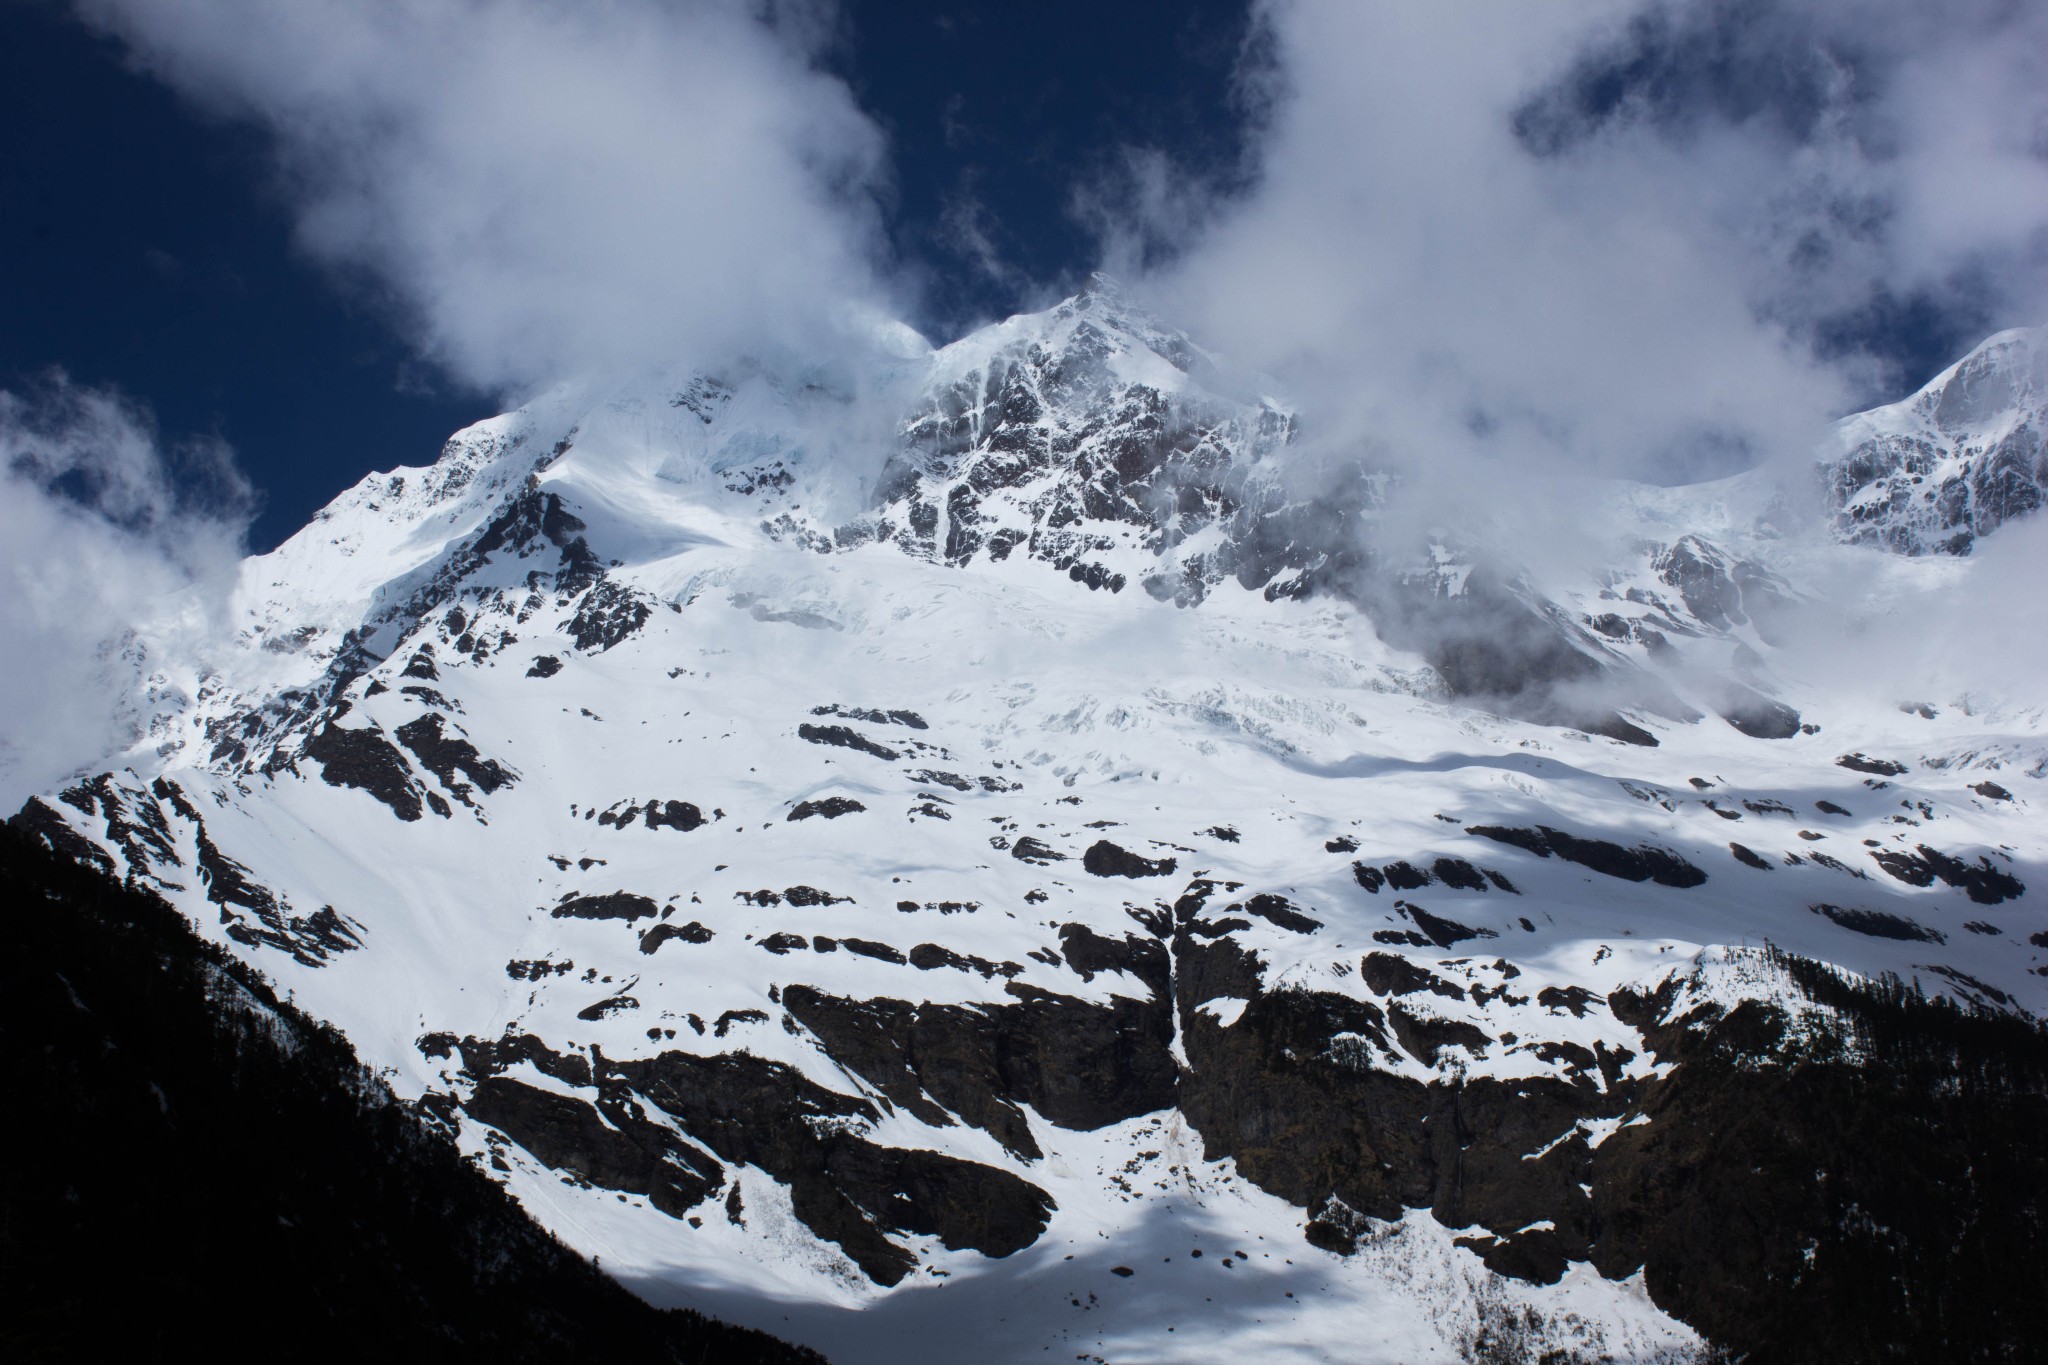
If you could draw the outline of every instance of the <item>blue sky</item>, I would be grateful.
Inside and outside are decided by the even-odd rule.
[[[148,404],[171,439],[203,433],[229,441],[268,495],[251,537],[265,547],[301,526],[313,510],[377,461],[419,462],[455,427],[496,410],[489,396],[459,392],[415,363],[401,338],[291,249],[289,216],[268,190],[268,162],[258,133],[201,119],[168,88],[122,68],[117,48],[46,5],[6,4],[0,8],[0,192],[9,205],[0,226],[0,388],[25,388],[50,366],[62,367],[81,383],[117,386]]]

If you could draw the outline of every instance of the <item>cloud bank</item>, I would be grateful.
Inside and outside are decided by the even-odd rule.
[[[74,0],[78,14],[122,43],[133,62],[215,115],[263,129],[276,149],[278,184],[304,250],[386,305],[421,352],[463,383],[502,395],[577,374],[677,363],[717,363],[741,354],[826,349],[886,304],[876,198],[888,181],[883,139],[840,80],[819,72],[814,60],[833,35],[828,9],[807,0],[560,3],[556,0],[294,0]]]
[[[0,806],[12,811],[33,792],[45,791],[145,739],[140,710],[144,678],[154,665],[138,628],[148,622],[155,632],[208,625],[209,604],[224,601],[255,505],[252,492],[224,446],[204,439],[165,447],[147,413],[111,390],[82,387],[55,373],[25,395],[0,390],[0,540],[9,550],[0,561],[0,635],[10,664],[0,671]]]
[[[1112,266],[1167,255],[1142,281],[1163,312],[1246,365],[1279,377],[1327,444],[1377,449],[1437,502],[1527,477],[1585,473],[1685,482],[1808,453],[1831,417],[1923,382],[1899,364],[1900,335],[1929,332],[1944,364],[1994,328],[2048,317],[2048,9],[1983,0],[1941,5],[1894,0],[1735,0],[1461,8],[1264,0],[1258,83],[1267,119],[1249,192],[1191,204],[1153,160],[1116,205],[1127,216],[1108,240]]]

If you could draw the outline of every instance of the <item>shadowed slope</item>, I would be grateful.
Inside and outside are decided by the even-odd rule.
[[[9,1360],[169,1359],[231,1339],[276,1360],[361,1359],[394,1349],[454,1361],[819,1362],[817,1354],[688,1311],[650,1309],[530,1221],[511,1198],[469,1166],[429,1119],[394,1101],[338,1034],[277,999],[255,971],[197,939],[169,906],[61,859],[16,829],[0,828],[0,1035],[10,1062],[11,1150],[0,1197],[0,1275],[10,1299],[0,1350]]]

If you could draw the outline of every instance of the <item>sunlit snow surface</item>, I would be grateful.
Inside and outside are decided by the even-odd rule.
[[[1200,875],[1283,895],[1322,926],[1302,934],[1260,921],[1237,936],[1267,962],[1266,982],[1373,999],[1357,968],[1378,932],[1406,930],[1397,898],[1491,935],[1457,948],[1399,948],[1451,981],[1497,985],[1513,963],[1518,1003],[1425,996],[1414,1010],[1477,1025],[1493,1043],[1444,1051],[1434,1066],[1390,1050],[1375,1064],[1418,1078],[1555,1075],[1538,1041],[1626,1047],[1647,1071],[1642,1039],[1597,1001],[1581,1016],[1533,1002],[1546,985],[1607,993],[1680,973],[1703,999],[1799,998],[1742,948],[1772,943],[1864,975],[1893,972],[1934,992],[2039,1012],[2048,1000],[2038,893],[1985,906],[1940,881],[1914,888],[1885,874],[1870,854],[1924,844],[2048,885],[2039,812],[2048,752],[2039,695],[1906,698],[1821,690],[1806,662],[1743,630],[1698,647],[1753,651],[1818,733],[1765,742],[1719,720],[1649,721],[1660,747],[1647,749],[1453,706],[1421,659],[1389,650],[1357,610],[1331,598],[1274,601],[1227,584],[1195,610],[1080,586],[1025,556],[956,569],[873,543],[824,555],[763,533],[767,513],[833,497],[851,455],[826,449],[844,407],[758,377],[706,418],[677,378],[605,395],[574,387],[456,437],[440,465],[368,478],[279,551],[245,566],[238,639],[156,656],[157,726],[117,782],[138,793],[165,772],[202,815],[209,838],[301,916],[331,904],[363,945],[315,965],[228,940],[198,875],[196,827],[172,818],[179,859],[150,873],[178,905],[349,1037],[403,1096],[462,1090],[456,1059],[430,1060],[419,1038],[523,1033],[612,1058],[745,1049],[844,1093],[872,1094],[784,1017],[770,991],[803,981],[846,997],[1001,1004],[1005,979],[836,952],[762,950],[778,932],[941,948],[1019,967],[1016,982],[1088,1001],[1149,991],[1114,970],[1087,981],[1041,954],[1069,922],[1118,938]],[[688,1304],[826,1348],[836,1360],[1399,1361],[1460,1358],[1484,1324],[1542,1318],[1546,1342],[1625,1360],[1687,1359],[1699,1341],[1627,1283],[1578,1267],[1551,1288],[1500,1278],[1419,1210],[1347,1260],[1303,1242],[1304,1213],[1238,1179],[1171,1110],[1085,1133],[1031,1121],[1044,1160],[1020,1160],[977,1127],[931,1127],[898,1108],[868,1135],[1012,1170],[1052,1194],[1058,1211],[1037,1244],[1001,1261],[909,1239],[923,1266],[886,1291],[792,1217],[787,1195],[761,1170],[737,1166],[745,1224],[708,1199],[699,1226],[567,1178],[499,1141],[509,1185],[545,1224],[656,1302]],[[210,757],[220,721],[321,685],[350,631],[380,662],[346,686],[346,728],[395,730],[429,712],[517,777],[510,786],[408,824],[363,790],[327,785],[315,760],[247,772]],[[611,578],[655,604],[647,623],[610,648],[578,650],[567,632],[575,607],[527,584],[552,559],[493,558],[420,618],[399,611],[532,475],[574,511]],[[1708,875],[1692,889],[1623,881],[1466,833],[1468,825],[1538,826],[1676,851]],[[565,896],[641,894],[716,935],[640,951],[641,924],[551,916]],[[1748,523],[1714,490],[1618,492],[1616,516],[1729,536]],[[1365,891],[1352,867],[1448,857],[1497,871],[1517,889]],[[1079,858],[1100,837],[1177,869],[1143,881],[1088,876]],[[689,830],[599,825],[594,815],[653,800],[691,802],[708,822]],[[1879,910],[1928,929],[1924,942],[1855,933],[1810,906]],[[1878,551],[1798,542],[1781,551],[1796,589],[1800,554],[1905,575]],[[770,456],[795,472],[792,489],[736,493],[723,475]],[[805,741],[802,724],[848,724],[897,758]],[[1626,566],[1545,585],[1588,612]],[[798,885],[851,899],[824,905],[756,904],[741,894]],[[828,708],[914,712],[927,728],[816,714]],[[863,811],[789,821],[797,802],[850,797]],[[1883,779],[1836,764],[1845,753],[1896,760],[1906,771]],[[1012,856],[1027,835],[1066,857],[1041,865]],[[574,963],[533,981],[507,975],[512,962]],[[1951,582],[1980,566],[1948,561],[1909,571]],[[423,644],[432,648],[432,680],[405,676]],[[544,1089],[565,1087],[523,1064],[507,1074]],[[623,995],[635,1002],[594,1020],[578,1013]],[[1243,1006],[1223,998],[1203,1008],[1226,1025]],[[104,841],[104,826],[62,806],[75,827]],[[487,1134],[469,1121],[462,1142],[482,1157]],[[695,1027],[744,1010],[722,1037]]]

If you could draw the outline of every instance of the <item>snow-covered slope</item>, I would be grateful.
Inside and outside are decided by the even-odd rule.
[[[1715,1281],[1636,1213],[1669,1196],[1667,1145],[1686,1136],[1687,1048],[1739,1036],[1763,1068],[1791,1049],[1854,1067],[1853,1015],[1784,953],[2000,1011],[2043,1012],[2043,712],[1939,698],[1858,710],[1774,664],[1774,626],[1800,589],[1768,563],[1769,540],[1671,526],[1692,503],[1624,495],[1642,532],[1614,562],[1542,580],[1443,539],[1418,563],[1374,548],[1378,474],[1301,495],[1287,480],[1288,411],[1233,387],[1200,349],[1101,286],[1044,314],[1014,319],[935,353],[894,341],[871,384],[748,372],[566,390],[456,436],[435,466],[370,477],[242,577],[240,638],[156,664],[152,745],[18,817],[55,843],[160,890],[349,1037],[561,1235],[657,1301],[686,1302],[826,1348],[838,1359],[1372,1360],[1695,1357]],[[2039,430],[1987,399],[1970,412],[1971,432]],[[869,439],[873,393],[909,393],[900,424]],[[864,509],[832,483],[865,460],[881,473]]]

